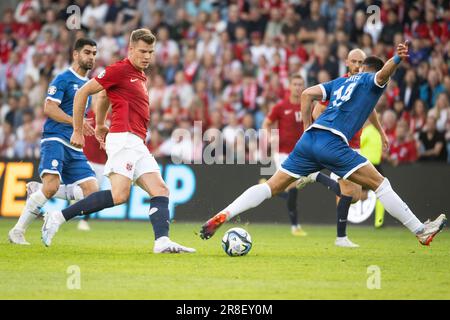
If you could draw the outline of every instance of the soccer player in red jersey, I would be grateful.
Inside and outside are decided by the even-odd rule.
[[[110,104],[106,103],[98,104],[95,133],[101,144],[105,146],[108,159],[105,166],[104,174],[108,176],[111,182],[111,190],[107,190],[96,192],[62,211],[49,212],[46,216],[42,230],[42,239],[45,245],[49,246],[60,225],[76,216],[88,214],[126,202],[129,197],[132,182],[136,183],[151,196],[149,214],[155,235],[153,253],[167,253],[196,252],[193,248],[185,247],[169,239],[169,190],[162,178],[158,164],[147,148],[144,142],[150,117],[149,98],[146,84],[147,78],[144,71],[153,62],[156,38],[149,29],[136,29],[131,34],[127,58],[107,67],[105,71],[85,84],[77,93],[74,100],[73,123],[74,131],[71,138],[71,145],[81,148],[85,146],[85,140],[83,134],[82,120],[87,97],[104,90],[111,104],[112,112],[112,119],[110,129],[105,124],[106,113]]]
[[[276,123],[279,131],[279,151],[275,152],[274,159],[276,168],[282,170],[281,164],[288,156],[294,147],[303,132],[303,123],[301,120],[301,111],[300,100],[301,94],[304,89],[304,80],[300,75],[296,74],[290,77],[289,82],[289,95],[284,99],[274,105],[265,119],[262,126],[267,134],[267,138],[271,139],[270,131]],[[291,231],[294,236],[305,236],[306,232],[303,230],[298,222],[297,201],[297,191],[296,184],[294,183],[286,189],[286,193],[282,194],[284,198],[286,198],[289,217],[291,224]]]
[[[333,172],[331,176],[338,180],[339,184],[340,193],[336,193],[338,197],[337,210],[337,237],[335,243],[336,246],[345,247],[357,247],[359,246],[348,239],[346,232],[347,218],[349,209],[351,204],[358,201],[367,199],[367,190],[363,190],[361,186],[350,181],[349,180],[341,179],[336,175]],[[354,49],[349,52],[346,61],[348,69],[348,73],[343,77],[349,77],[359,73],[366,55],[361,49]],[[375,127],[379,131],[382,138],[383,147],[388,148],[388,139],[379,121],[375,109],[369,118],[369,120]],[[307,182],[318,181],[325,185],[329,182],[324,183],[323,178],[327,176],[319,172],[311,175],[300,184],[302,188]],[[349,146],[353,149],[359,152],[360,146],[361,128],[353,137],[349,142]],[[328,102],[322,103],[318,103],[313,110],[313,118],[317,119],[323,111],[327,108]]]

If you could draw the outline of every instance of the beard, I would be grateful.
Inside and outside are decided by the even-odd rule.
[[[92,69],[93,67],[93,63],[85,61],[80,60],[79,65],[81,68],[86,70],[87,71]]]

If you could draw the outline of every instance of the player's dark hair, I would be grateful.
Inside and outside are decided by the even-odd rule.
[[[150,45],[154,44],[156,40],[155,36],[150,30],[145,28],[141,28],[141,29],[134,30],[131,34],[130,41],[130,43],[136,43],[140,40],[141,40]]]
[[[379,58],[375,56],[369,56],[364,60],[363,65],[376,72],[377,71],[381,70],[384,65],[384,62]]]
[[[87,38],[80,38],[75,42],[74,46],[74,50],[80,52],[84,46],[88,45],[91,46],[97,46],[96,42],[94,40]]]

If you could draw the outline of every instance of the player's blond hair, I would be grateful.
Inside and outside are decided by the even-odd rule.
[[[131,34],[130,39],[130,43],[136,43],[140,40],[141,40],[150,45],[154,44],[156,41],[156,37],[149,29],[143,28],[140,29],[134,30]]]

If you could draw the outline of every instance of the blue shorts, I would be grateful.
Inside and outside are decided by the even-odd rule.
[[[358,169],[363,166],[369,163],[367,159],[349,147],[341,137],[329,131],[315,128],[312,128],[304,133],[288,157],[281,165],[281,170],[293,177],[298,178],[321,170],[325,168],[345,179]]]
[[[41,178],[43,174],[47,173],[54,174],[58,174],[63,184],[69,184],[80,183],[92,178],[95,179],[95,173],[89,163],[84,153],[75,150],[58,141],[46,141],[41,143],[41,157],[39,167],[39,174]]]

